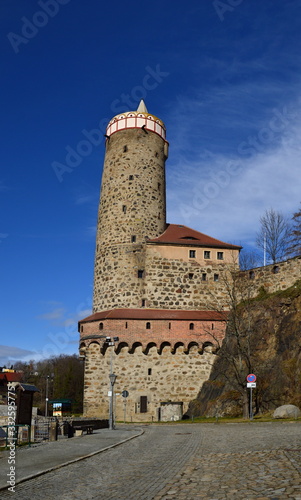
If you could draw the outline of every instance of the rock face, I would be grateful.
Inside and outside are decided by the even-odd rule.
[[[234,341],[234,336],[227,330],[223,346],[215,360],[209,381],[204,383],[196,400],[190,404],[191,410],[189,414],[205,416],[225,415],[234,416],[241,416],[243,411],[243,404],[248,405],[248,391],[246,387],[246,375],[254,372],[257,376],[257,385],[253,393],[253,408],[254,414],[272,412],[278,407],[289,401],[298,408],[301,408],[301,356],[300,347],[301,325],[301,280],[297,280],[291,287],[249,302],[248,306],[243,312],[242,317],[236,316],[237,323],[249,325],[250,336],[247,344],[251,347],[251,373],[248,366],[242,363],[241,377],[239,385],[232,368],[234,361],[238,367],[239,351]]]
[[[286,405],[283,405],[279,407],[274,411],[273,416],[275,418],[297,418],[301,416],[301,414],[300,410],[297,406],[290,404]]]

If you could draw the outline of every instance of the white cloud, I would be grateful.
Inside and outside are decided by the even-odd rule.
[[[35,359],[36,353],[37,355],[36,351],[32,351],[16,347],[4,345],[0,345],[0,365],[3,366],[9,366],[15,364],[13,363],[20,360],[24,361],[28,361],[32,359]]]
[[[254,116],[252,115],[252,132],[245,130],[245,136],[238,139],[232,138],[230,146],[215,147],[216,137],[210,145],[195,139],[195,131],[189,136],[191,113],[194,127],[199,114],[196,106],[193,114],[193,106],[189,106],[189,115],[182,116],[183,128],[183,136],[177,132],[177,140],[171,139],[171,150],[176,142],[176,154],[171,154],[171,164],[167,164],[167,184],[168,222],[182,223],[215,237],[226,241],[253,245],[256,232],[259,228],[259,218],[267,208],[272,207],[290,217],[298,209],[300,201],[300,166],[301,148],[300,144],[301,122],[298,118],[301,110],[300,102],[296,102],[293,113],[282,105],[267,115],[265,120],[260,116],[254,134]],[[241,154],[246,148],[251,149],[249,155]],[[232,117],[230,112],[228,119],[230,123]],[[277,120],[277,114],[284,117]],[[277,124],[278,130],[272,128]],[[243,148],[239,147],[244,142]]]
[[[39,319],[50,321],[53,321],[62,320],[66,311],[65,308],[61,307],[59,307],[51,311],[38,316],[38,320]]]

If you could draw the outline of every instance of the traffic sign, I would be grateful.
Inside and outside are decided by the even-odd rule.
[[[247,382],[247,388],[256,388],[256,382]]]
[[[256,375],[254,374],[248,374],[246,378],[248,382],[256,382]]]
[[[123,390],[122,392],[122,396],[125,398],[127,398],[129,396],[129,392],[127,390]]]

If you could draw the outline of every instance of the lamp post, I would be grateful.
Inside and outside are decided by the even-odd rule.
[[[118,376],[113,373],[113,351],[115,343],[119,341],[119,337],[114,337],[112,338],[107,336],[105,341],[109,347],[110,345],[112,349],[111,352],[110,369],[110,373],[109,376],[111,387],[111,389],[109,395],[110,399],[109,400],[109,429],[112,430],[115,428],[114,423],[114,407],[113,409],[114,402],[113,397],[114,389],[114,385],[117,377]]]
[[[54,376],[54,374],[49,375],[45,376],[46,382],[45,400],[45,417],[48,417],[48,410],[49,392],[49,380],[52,380]]]
[[[114,424],[113,405],[113,401],[114,385],[117,377],[118,376],[113,373],[110,373],[109,377],[111,385],[110,397],[109,412],[109,429],[112,430],[114,429]]]

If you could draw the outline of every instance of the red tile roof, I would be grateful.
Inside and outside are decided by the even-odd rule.
[[[163,234],[156,238],[148,240],[147,243],[166,244],[181,245],[198,246],[207,247],[224,248],[240,250],[243,247],[226,243],[194,230],[186,226],[182,225],[172,224],[168,224],[166,229]]]
[[[9,382],[18,382],[22,380],[23,373],[17,372],[3,372],[1,373],[0,374],[0,380],[3,380]]]
[[[79,321],[79,324],[83,323],[109,319],[124,319],[155,320],[184,320],[188,321],[192,320],[209,321],[213,320],[216,321],[225,321],[228,315],[228,311],[211,311],[189,310],[144,309],[113,309],[95,313]]]

